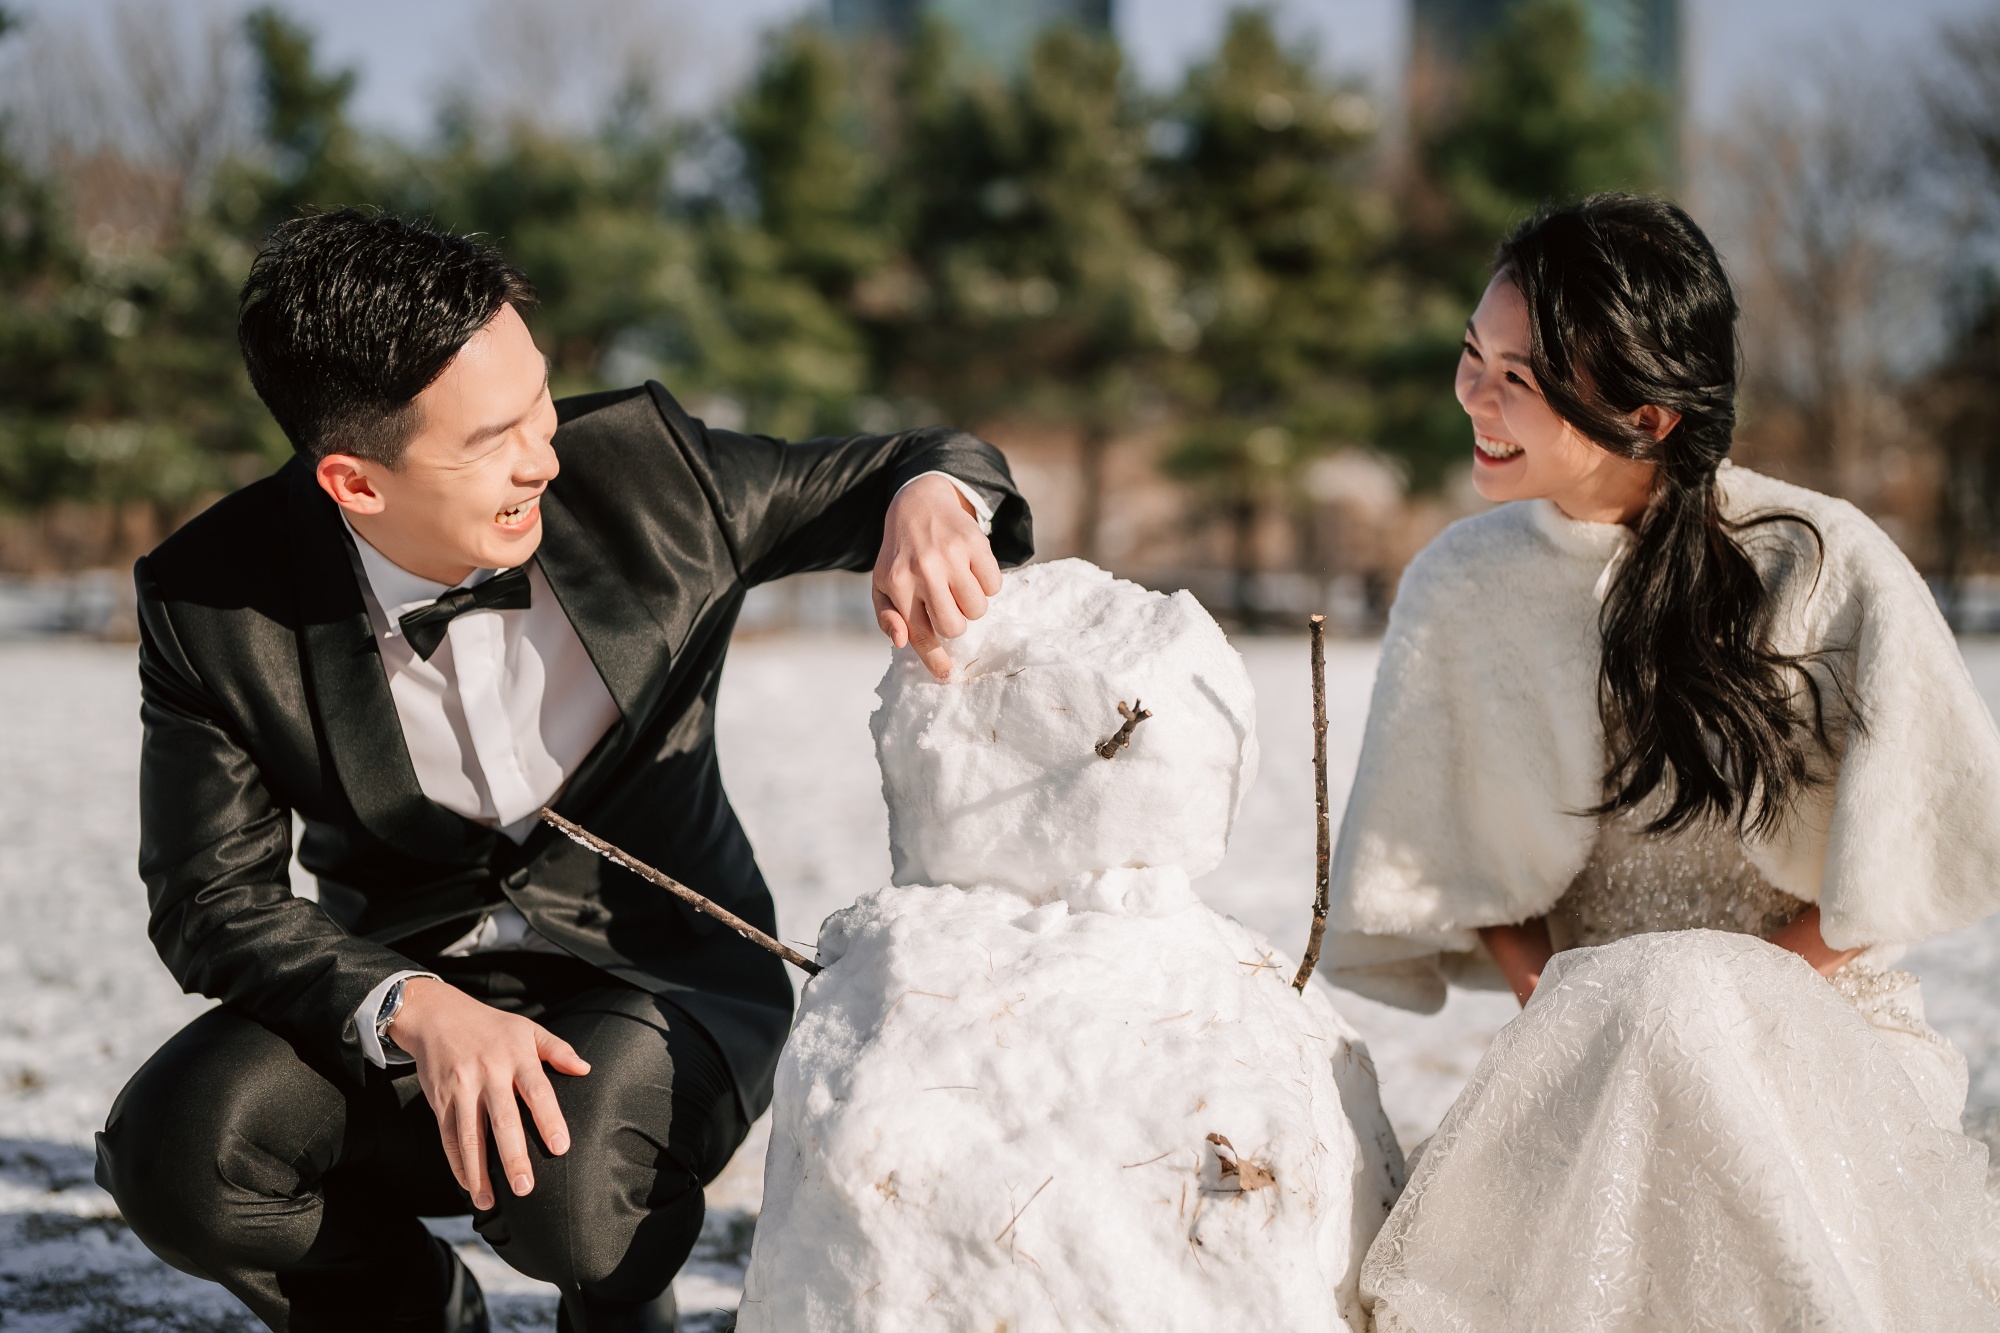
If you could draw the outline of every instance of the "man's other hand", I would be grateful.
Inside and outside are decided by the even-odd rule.
[[[436,1117],[444,1150],[455,1177],[481,1212],[494,1207],[494,1186],[489,1179],[484,1137],[489,1126],[509,1185],[516,1197],[531,1192],[533,1180],[519,1104],[525,1101],[549,1153],[562,1156],[570,1146],[568,1131],[543,1063],[567,1075],[587,1075],[590,1066],[566,1043],[529,1019],[488,1006],[445,982],[431,978],[413,978],[405,983],[403,1004],[388,1032],[393,1042],[415,1059],[419,1082]]]
[[[1002,588],[999,566],[968,502],[943,475],[925,475],[908,484],[895,496],[888,511],[883,541],[873,573],[873,599],[879,626],[896,647],[911,646],[928,669],[939,679],[948,679],[953,665],[941,640],[963,635],[970,621],[985,614],[988,599]]]

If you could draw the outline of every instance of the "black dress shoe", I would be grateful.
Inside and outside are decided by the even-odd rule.
[[[476,1280],[452,1247],[439,1240],[450,1259],[452,1272],[442,1325],[443,1333],[490,1333],[490,1321],[483,1293]]]
[[[436,1236],[431,1237],[433,1269],[421,1291],[412,1291],[395,1314],[375,1327],[387,1333],[490,1333],[489,1316],[481,1289],[452,1246]]]
[[[680,1333],[681,1325],[673,1291],[670,1285],[660,1296],[651,1301],[636,1305],[599,1302],[580,1296],[565,1297],[559,1310],[557,1324],[557,1333]],[[573,1303],[582,1307],[582,1323],[573,1312]]]

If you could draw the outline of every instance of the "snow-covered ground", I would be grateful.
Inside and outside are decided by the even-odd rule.
[[[131,650],[73,641],[0,642],[0,696],[14,701],[0,761],[0,1324],[12,1331],[254,1329],[254,1320],[219,1289],[172,1272],[143,1251],[90,1180],[90,1138],[124,1079],[166,1036],[206,1006],[177,992],[145,939],[143,894],[133,870],[136,840],[137,689]],[[889,878],[886,826],[867,721],[887,647],[860,636],[742,637],[726,674],[718,721],[726,779],[778,899],[781,935],[810,948],[822,917]],[[1240,643],[1258,690],[1263,764],[1223,866],[1197,885],[1206,898],[1295,957],[1304,943],[1311,891],[1312,835],[1308,667],[1303,639],[1252,639]],[[1417,1018],[1334,991],[1334,1001],[1370,1041],[1390,1116],[1406,1145],[1428,1135],[1514,1006],[1507,996],[1456,993],[1441,1015]],[[1917,950],[1906,965],[1923,976],[1933,1021],[1969,1056],[1974,1073],[1969,1127],[2000,1139],[2000,918]],[[761,1190],[762,1125],[710,1194],[711,1222],[678,1290],[693,1330],[728,1326]],[[1374,645],[1337,643],[1329,649],[1330,745],[1337,811],[1357,750],[1375,661]],[[552,1329],[553,1297],[482,1252],[463,1220],[437,1224],[464,1247],[488,1289],[499,1329]],[[1966,655],[1990,704],[2000,700],[2000,642],[1970,641]]]

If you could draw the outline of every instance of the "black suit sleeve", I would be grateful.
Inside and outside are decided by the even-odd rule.
[[[896,434],[822,438],[794,443],[713,428],[686,416],[668,394],[655,387],[655,396],[675,433],[690,444],[691,461],[714,506],[744,582],[754,584],[813,569],[869,570],[879,549],[889,501],[903,484],[927,472],[940,470],[988,495],[995,511],[991,538],[995,557],[1004,567],[1022,564],[1033,555],[1032,519],[999,449],[969,434],[946,427],[927,427]]]
[[[319,1049],[361,1078],[365,1067],[352,1020],[353,1011],[381,979],[413,965],[397,952],[347,933],[314,902],[293,896],[287,875],[291,852],[290,811],[274,799],[248,749],[241,743],[185,653],[146,560],[137,566],[143,734],[140,777],[141,831],[139,869],[150,899],[149,935],[182,989],[235,1004],[255,1019]]]

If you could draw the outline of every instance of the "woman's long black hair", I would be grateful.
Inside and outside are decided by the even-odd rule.
[[[1824,701],[1809,658],[1784,655],[1769,645],[1772,595],[1737,537],[1750,528],[1779,522],[1801,525],[1819,543],[1818,529],[1801,514],[1767,513],[1732,522],[1720,510],[1716,472],[1732,447],[1737,376],[1736,301],[1718,254],[1688,214],[1663,198],[1604,193],[1567,206],[1543,209],[1499,247],[1494,271],[1514,281],[1529,308],[1532,366],[1541,392],[1554,411],[1601,447],[1621,457],[1657,464],[1655,488],[1602,607],[1599,709],[1609,749],[1604,802],[1589,813],[1606,816],[1638,806],[1664,785],[1667,799],[1647,828],[1662,833],[1713,820],[1749,833],[1768,831],[1815,776],[1813,751],[1829,747]],[[1658,441],[1629,418],[1646,404],[1680,413],[1678,424]]]

